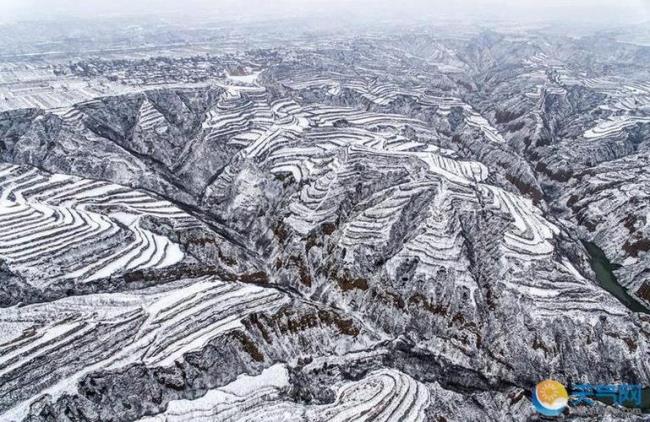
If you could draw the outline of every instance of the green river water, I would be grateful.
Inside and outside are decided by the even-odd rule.
[[[611,263],[600,248],[592,242],[582,241],[589,254],[591,259],[591,266],[601,287],[602,287],[618,299],[621,303],[634,312],[650,313],[650,310],[635,299],[619,284],[613,272],[616,268],[616,265]],[[642,392],[642,403],[641,407],[644,413],[650,411],[650,388],[645,387]]]
[[[587,250],[591,258],[591,266],[596,275],[598,281],[600,285],[614,296],[623,304],[632,311],[637,312],[650,313],[648,309],[631,296],[618,282],[613,272],[617,268],[607,258],[601,249],[592,242],[582,241]]]

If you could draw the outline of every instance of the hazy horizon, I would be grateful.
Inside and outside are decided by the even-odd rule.
[[[650,20],[650,0],[617,1],[613,0],[575,1],[555,0],[543,1],[492,0],[476,1],[460,0],[450,3],[442,0],[427,1],[409,0],[398,3],[385,0],[377,1],[364,0],[356,1],[337,0],[333,1],[317,0],[298,1],[294,0],[284,0],[269,2],[261,0],[250,0],[246,2],[231,0],[210,1],[200,0],[173,1],[169,0],[142,0],[137,2],[125,0],[104,1],[92,0],[81,2],[70,0],[0,0],[0,20],[6,23],[27,20],[108,17],[163,17],[169,19],[205,18],[219,20],[265,20],[283,18],[317,18],[321,16],[354,16],[368,20],[377,19],[418,20],[428,19],[503,20],[526,23],[530,22],[620,25],[638,23]]]

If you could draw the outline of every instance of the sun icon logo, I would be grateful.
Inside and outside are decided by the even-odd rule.
[[[557,416],[561,414],[564,409],[568,404],[569,396],[567,391],[563,384],[554,380],[544,380],[536,385],[535,389],[533,390],[532,401],[536,410],[543,415],[548,416]]]

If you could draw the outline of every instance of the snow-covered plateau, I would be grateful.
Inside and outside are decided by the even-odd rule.
[[[540,33],[441,33],[415,30],[397,33],[287,38],[270,46],[279,34],[225,46],[226,52],[207,55],[205,42],[155,50],[113,51],[102,58],[83,54],[62,59],[17,55],[0,68],[0,421],[517,421],[537,418],[529,391],[548,377],[565,383],[650,385],[650,152],[650,48],[598,38],[579,38]],[[632,309],[606,288],[592,264],[603,259],[610,278],[641,308]],[[603,404],[597,420],[641,420],[645,417]],[[568,408],[566,418],[587,418],[588,408]],[[596,246],[605,258],[591,256],[584,243]]]

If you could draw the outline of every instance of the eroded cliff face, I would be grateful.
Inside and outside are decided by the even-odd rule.
[[[631,312],[598,285],[580,239],[595,241],[616,264],[619,281],[639,300],[649,304],[648,147],[650,85],[585,78],[566,63],[568,46],[533,44],[486,35],[463,46],[413,43],[406,38],[353,44],[353,61],[333,50],[297,50],[282,63],[268,63],[255,82],[231,80],[199,87],[149,90],[140,93],[95,99],[63,110],[14,110],[0,114],[0,239],[0,332],[0,415],[9,420],[283,420],[396,420],[519,420],[534,416],[527,391],[541,379],[552,377],[567,382],[647,384],[650,317]],[[611,417],[634,417],[609,407],[601,410]],[[423,59],[411,56],[418,47]]]

